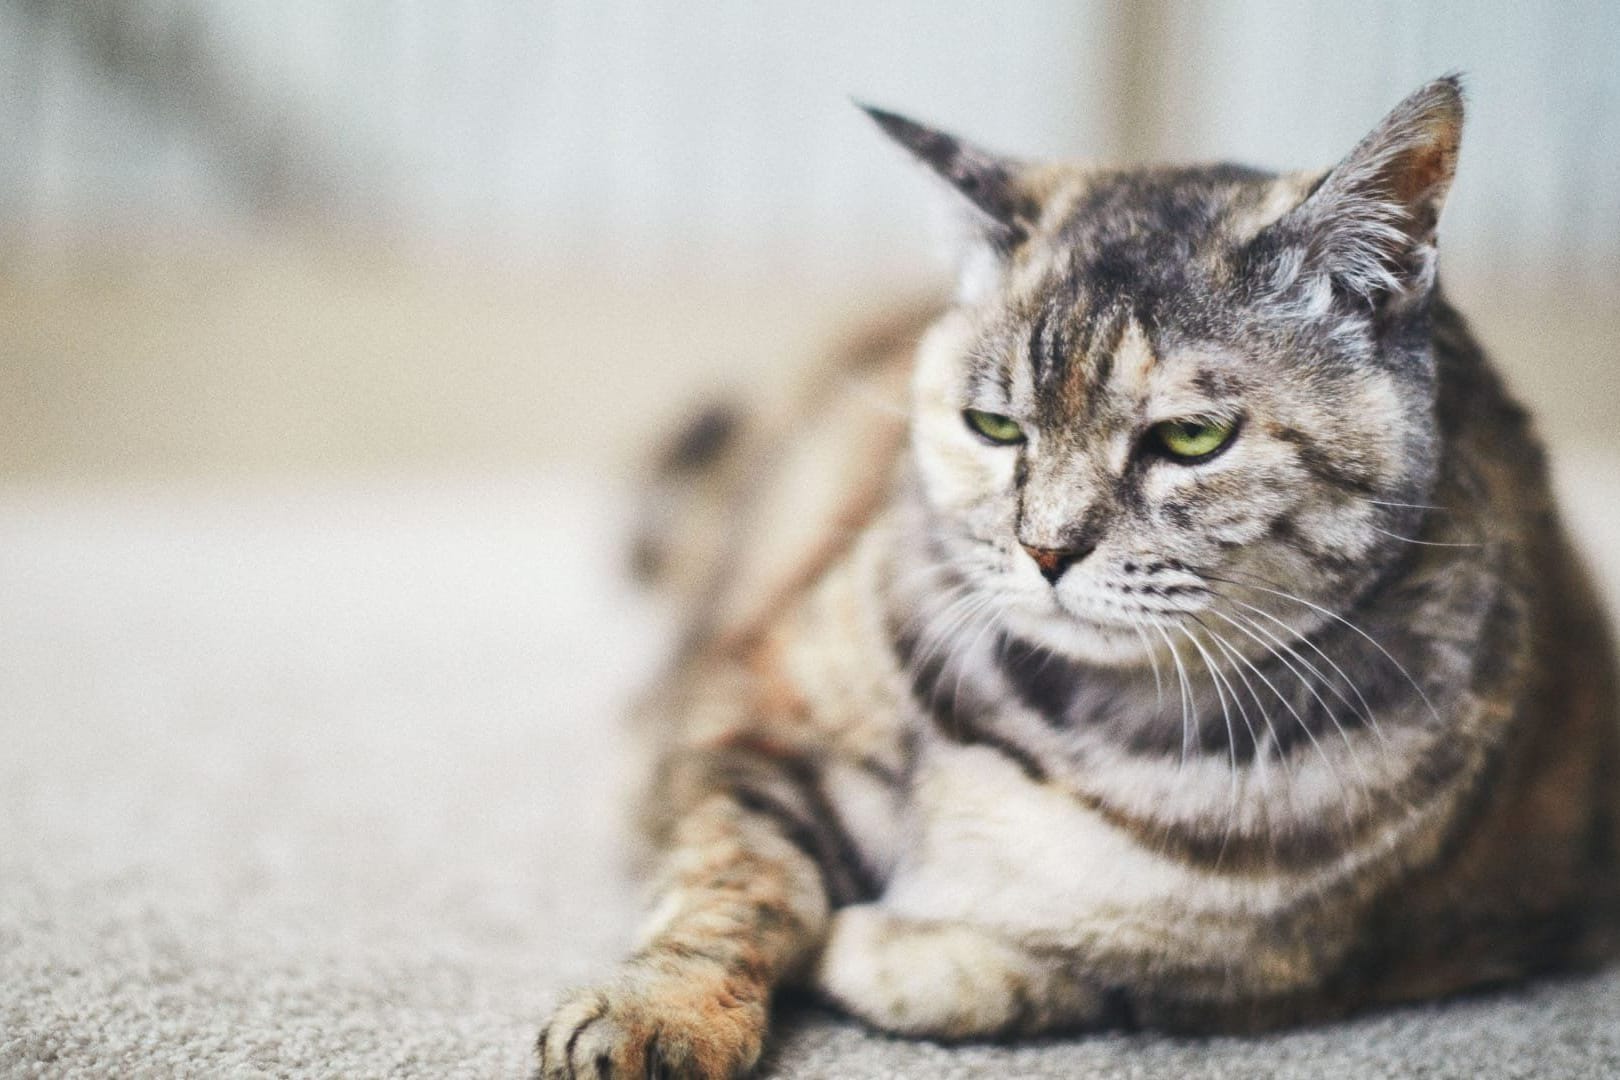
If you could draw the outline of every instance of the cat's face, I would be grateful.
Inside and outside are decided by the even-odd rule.
[[[1246,654],[1264,648],[1239,604],[1269,591],[1309,600],[1268,605],[1294,629],[1305,630],[1347,606],[1403,552],[1435,470],[1436,444],[1426,298],[1432,283],[1432,245],[1404,247],[1393,272],[1416,275],[1383,293],[1361,291],[1320,265],[1318,179],[1218,167],[1126,173],[1044,170],[1039,195],[1017,238],[923,343],[915,385],[913,452],[940,553],[1008,628],[1062,651],[1100,662],[1133,663],[1194,624]]]

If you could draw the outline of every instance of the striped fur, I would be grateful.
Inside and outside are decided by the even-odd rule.
[[[1620,947],[1620,695],[1610,631],[1558,522],[1533,430],[1435,283],[1435,227],[1454,164],[1462,111],[1455,79],[1420,89],[1329,173],[1276,176],[1233,166],[1126,171],[1016,164],[886,113],[882,127],[964,193],[984,237],[973,286],[926,321],[908,315],[840,358],[793,419],[755,426],[708,475],[727,528],[692,527],[716,575],[686,592],[696,614],[679,661],[643,710],[660,751],[648,818],[668,862],[644,946],[611,982],[568,999],[541,1035],[542,1076],[740,1076],[759,1058],[772,990],[799,982],[881,1030],[946,1040],[1139,1025],[1199,1032],[1261,1030],[1602,961]],[[1197,415],[1233,424],[1226,448],[1187,464],[1152,442],[1153,423]],[[1024,440],[993,445],[963,422],[964,408],[1013,417]],[[1029,550],[1078,552],[1060,574],[1043,574]]]

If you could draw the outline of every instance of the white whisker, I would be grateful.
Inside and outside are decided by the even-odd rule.
[[[1431,504],[1423,504],[1378,500],[1358,497],[1362,501],[1373,505],[1398,508],[1404,508],[1421,509],[1442,512],[1451,512],[1450,508]]]
[[[1292,716],[1315,750],[1332,777],[1343,799],[1343,808],[1348,829],[1354,829],[1354,818],[1349,801],[1349,792],[1340,775],[1314,733],[1291,702],[1254,663],[1237,651],[1234,655],[1244,665],[1265,685]]]
[[[1130,621],[1142,644],[1149,661],[1154,678],[1155,692],[1155,714],[1162,716],[1164,705],[1163,683],[1155,651],[1147,637],[1139,617],[1133,614],[1129,614]]]
[[[1293,771],[1285,755],[1281,754],[1276,731],[1270,716],[1253,685],[1235,659],[1236,649],[1214,628],[1199,622],[1216,646],[1226,657],[1243,684],[1261,717],[1266,729],[1263,740],[1248,719],[1247,709],[1241,706],[1241,699],[1233,688],[1234,698],[1238,701],[1254,750],[1255,770],[1260,779],[1262,791],[1269,803],[1271,792],[1271,759],[1273,754],[1283,772],[1285,792],[1291,807],[1293,800]]]
[[[1368,778],[1361,758],[1348,734],[1331,707],[1316,688],[1313,682],[1302,673],[1277,649],[1219,611],[1212,611],[1216,615],[1243,632],[1259,644],[1290,672],[1312,696],[1335,728],[1344,744],[1359,778],[1364,801],[1370,801],[1371,796]],[[1238,612],[1238,617],[1297,658],[1298,654],[1246,616]],[[1353,705],[1340,693],[1339,697],[1353,712]],[[1310,668],[1319,678],[1323,678],[1316,669]]]
[[[1486,546],[1480,543],[1426,541],[1400,535],[1375,526],[1368,526],[1372,530],[1390,538],[1409,543],[1422,546],[1444,548],[1480,548]]]
[[[970,591],[952,602],[945,610],[931,619],[923,635],[919,636],[918,645],[913,654],[913,666],[924,667],[932,663],[938,656],[940,649],[947,645],[957,632],[993,601],[992,595]]]
[[[1208,652],[1192,633],[1179,623],[1172,623],[1193,645],[1205,663],[1206,671],[1210,676],[1221,708],[1228,741],[1228,756],[1230,780],[1227,819],[1223,835],[1222,850],[1230,837],[1237,810],[1239,790],[1239,776],[1236,757],[1235,734],[1226,696],[1216,675],[1213,662]]]
[[[1367,701],[1356,683],[1340,665],[1309,637],[1303,634],[1268,612],[1254,605],[1216,593],[1218,597],[1228,603],[1235,604],[1255,613],[1273,623],[1310,648],[1328,664],[1355,695],[1359,704],[1361,714],[1365,716],[1369,726],[1379,740],[1384,743],[1388,741]],[[1337,693],[1336,686],[1318,671],[1318,675]],[[1350,706],[1350,702],[1339,693],[1340,699]],[[1299,657],[1302,663],[1308,663],[1303,657]]]
[[[1401,663],[1379,642],[1363,629],[1343,616],[1313,602],[1286,592],[1262,585],[1248,584],[1239,581],[1210,577],[1210,580],[1256,589],[1302,605],[1342,624],[1372,644],[1402,675],[1419,695],[1437,726],[1442,724],[1438,711],[1422,687]]]
[[[1335,728],[1344,744],[1359,778],[1363,801],[1370,801],[1370,790],[1367,775],[1359,754],[1344,728],[1328,703],[1317,690],[1313,682],[1273,646],[1240,623],[1217,610],[1211,609],[1212,613],[1250,638],[1284,667],[1314,699]],[[1306,734],[1311,734],[1309,727],[1305,726]]]
[[[1002,613],[999,605],[994,603],[978,609],[977,619],[981,613],[985,616],[983,624],[959,654],[957,659],[964,661],[976,651],[986,632],[996,626]],[[956,713],[959,707],[962,684],[962,678],[967,666],[965,662],[957,662],[952,695],[952,714]]]
[[[1212,677],[1224,683],[1231,696],[1232,703],[1237,708],[1253,749],[1255,768],[1263,793],[1270,794],[1269,765],[1261,754],[1258,734],[1249,716],[1248,711],[1230,678],[1220,664],[1211,664],[1211,657],[1205,655],[1206,664],[1210,669]],[[1220,635],[1195,615],[1193,619],[1204,633],[1208,634],[1219,650]]]
[[[1182,732],[1183,738],[1181,759],[1178,771],[1184,770],[1190,750],[1191,724],[1190,686],[1183,663],[1169,636],[1165,633],[1162,624],[1155,620],[1150,623],[1164,641],[1172,656],[1177,674],[1182,706]]]

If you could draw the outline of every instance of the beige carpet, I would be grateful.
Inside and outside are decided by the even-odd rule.
[[[519,1077],[536,1023],[560,987],[603,973],[627,940],[636,908],[615,784],[627,750],[616,711],[655,661],[667,627],[617,579],[623,520],[621,495],[573,476],[356,485],[313,493],[31,489],[0,490],[0,1076]],[[1266,1039],[1195,1041],[1120,1036],[957,1050],[876,1038],[813,1009],[788,1014],[768,1072],[794,1078],[1023,1077],[1620,1077],[1620,972]],[[1620,458],[1583,458],[1567,472],[1582,537],[1620,581]]]

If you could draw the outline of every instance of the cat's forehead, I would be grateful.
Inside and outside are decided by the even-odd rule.
[[[1004,310],[980,348],[972,351],[985,369],[979,373],[1002,384],[1050,423],[1065,423],[1081,417],[1096,418],[1110,407],[1130,411],[1152,398],[1172,397],[1194,403],[1228,395],[1232,388],[1235,353],[1223,343],[1223,335],[1211,333],[1208,319],[1196,327],[1165,319],[1162,306],[1141,303],[1135,295],[1059,287],[1045,289]]]
[[[1214,344],[1181,335],[1155,332],[1128,304],[1116,304],[1081,320],[1087,330],[1076,336],[1055,328],[1063,325],[1061,318],[1034,319],[1028,338],[1015,355],[1022,370],[1014,373],[1013,383],[1028,393],[1033,410],[1047,427],[1070,429],[1080,422],[1088,428],[1111,419],[1134,425],[1144,407],[1192,412],[1216,409],[1242,392],[1246,381],[1234,356]]]
[[[1242,282],[1234,278],[1233,266],[1242,245],[1304,197],[1312,177],[1302,174],[1277,176],[1246,168],[1222,166],[1074,174],[1048,204],[1050,214],[1007,274],[998,316],[986,330],[992,340],[980,353],[1022,366],[1011,381],[1025,384],[1046,411],[1067,416],[1094,410],[1109,396],[1138,400],[1154,392],[1194,399],[1215,399],[1232,382],[1223,344],[1243,336]]]
[[[1124,170],[1075,170],[1054,176],[1041,221],[1010,269],[1009,290],[1023,306],[1054,303],[1079,317],[1097,317],[1125,305],[1144,322],[1166,323],[1207,313],[1222,285],[1231,285],[1234,266],[1245,244],[1304,197],[1314,177],[1307,174],[1278,175],[1235,164]]]

